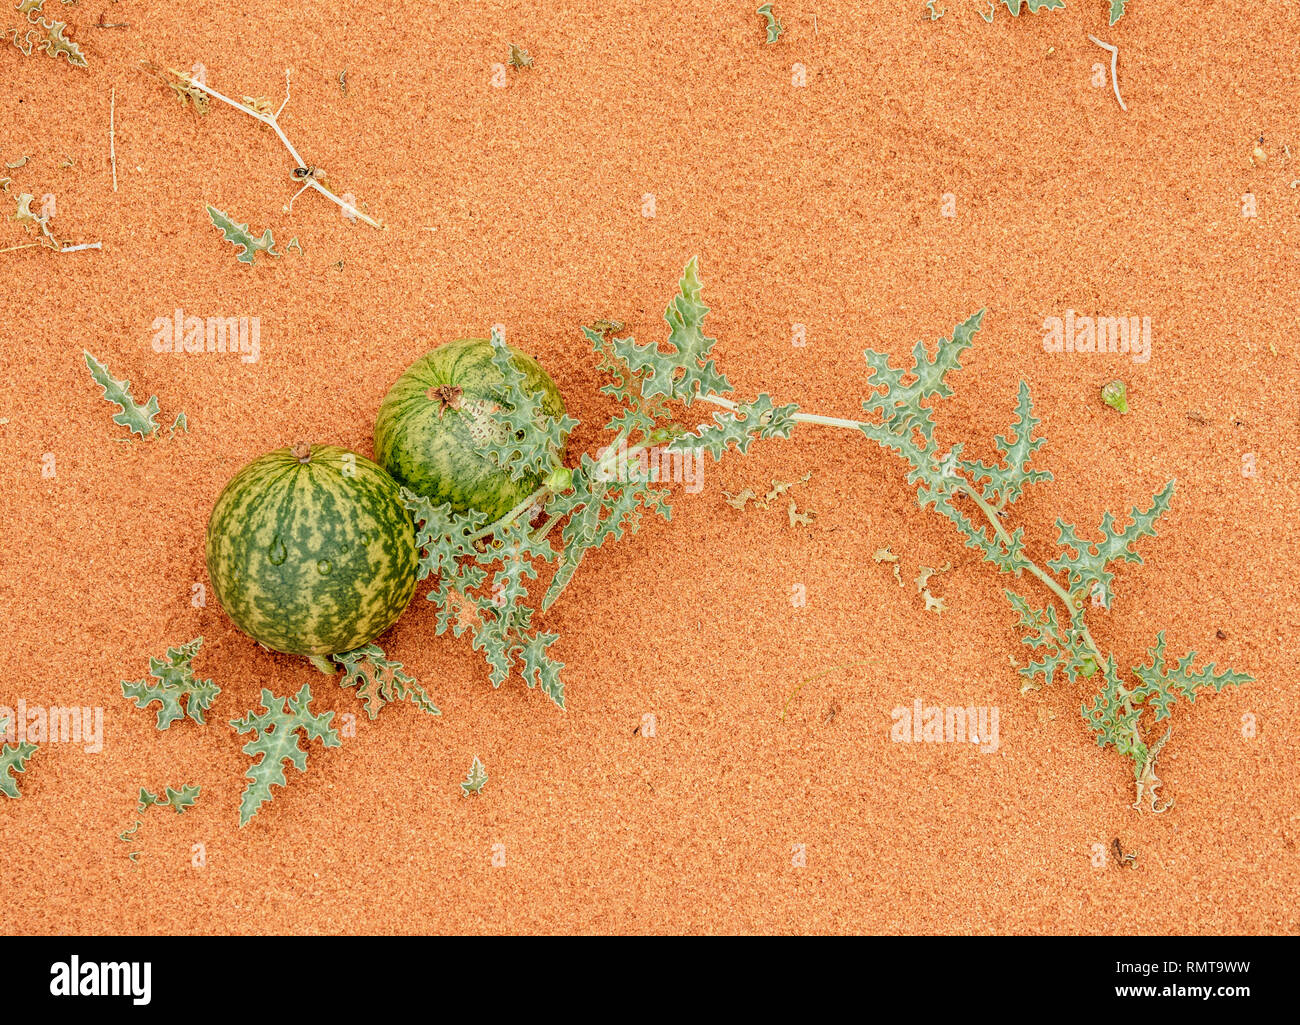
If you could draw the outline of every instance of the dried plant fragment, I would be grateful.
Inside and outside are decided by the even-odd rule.
[[[739,510],[744,510],[748,502],[757,498],[754,492],[751,488],[746,488],[734,496],[728,492],[723,491],[724,499],[728,505]]]
[[[810,511],[796,512],[796,502],[790,499],[787,509],[787,513],[790,526],[801,525],[809,525],[816,518],[816,513]]]
[[[40,49],[53,59],[63,57],[70,65],[84,68],[88,64],[78,44],[66,35],[67,23],[45,18],[43,8],[44,0],[17,0],[15,10],[25,18],[30,27],[8,30],[7,34],[15,46],[26,56],[30,56],[34,49]]]

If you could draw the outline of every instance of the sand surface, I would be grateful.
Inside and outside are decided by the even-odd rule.
[[[1136,0],[1112,30],[1099,0],[988,25],[962,0],[932,23],[923,3],[778,2],[787,35],[768,47],[752,3],[282,3],[47,3],[87,50],[87,70],[0,46],[0,152],[16,192],[55,195],[59,236],[102,251],[1,253],[0,705],[102,707],[104,748],[43,744],[13,801],[0,799],[0,925],[5,933],[590,931],[1293,932],[1297,929],[1297,530],[1297,247],[1300,243],[1300,3],[1197,4]],[[764,390],[813,412],[853,417],[867,389],[866,345],[902,356],[984,306],[987,319],[938,419],[944,436],[984,459],[1009,422],[1018,379],[1029,381],[1048,442],[1038,464],[1055,474],[1016,506],[1035,557],[1051,558],[1057,515],[1089,528],[1178,478],[1174,505],[1139,565],[1118,568],[1114,609],[1091,617],[1097,640],[1129,667],[1163,628],[1171,647],[1254,673],[1256,683],[1177,708],[1161,771],[1173,811],[1137,814],[1127,760],[1097,748],[1078,715],[1088,690],[1063,684],[1023,697],[1009,656],[1024,657],[1001,577],[912,496],[899,462],[853,434],[814,427],[707,466],[700,494],[676,487],[674,515],[592,555],[543,625],[561,634],[568,712],[515,679],[494,691],[470,642],[434,636],[435,610],[420,597],[381,643],[433,691],[441,718],[393,705],[371,723],[354,697],[299,660],[269,654],[234,629],[213,600],[194,608],[208,511],[225,480],[253,456],[303,437],[371,452],[377,403],[399,372],[433,345],[498,324],[548,367],[580,420],[573,449],[594,448],[612,409],[579,326],[612,316],[643,341],[667,337],[661,313],[688,258],[699,254],[718,360],[743,398]],[[340,751],[312,746],[308,766],[243,830],[236,814],[248,759],[228,721],[307,682],[319,708],[356,720]],[[280,100],[290,65],[293,96],[280,121],[303,155],[388,230],[350,223],[314,192],[286,211],[292,162],[269,130],[227,107],[199,119],[138,65],[141,57],[183,68],[201,62],[214,89]],[[120,695],[119,681],[144,676],[148,656],[202,634],[198,671],[224,688],[204,727],[185,721],[164,732]],[[1151,359],[1043,352],[1043,320],[1066,312],[1151,318]],[[914,703],[998,707],[999,748],[890,742],[891,710]],[[191,426],[177,439],[125,444],[82,361],[83,346]],[[175,312],[261,318],[260,356],[155,354],[152,323]],[[301,248],[245,267],[206,218],[205,202]],[[783,510],[736,512],[722,495],[812,473],[791,495],[818,518],[792,528]],[[185,816],[154,808],[129,844],[137,787],[203,786]],[[1110,60],[1088,33],[1118,44],[1124,112],[1093,66]],[[932,588],[949,610],[928,613],[911,581],[919,566],[948,562]],[[1096,397],[1110,378],[1127,380],[1132,412],[1120,417]],[[491,776],[481,796],[465,799],[457,786],[477,753]],[[527,47],[536,64],[492,84],[511,41]],[[905,588],[871,554],[886,545],[900,556]],[[23,225],[2,221],[0,249],[30,240]],[[118,191],[112,189],[108,134],[113,90]],[[1115,838],[1137,865],[1115,864]]]

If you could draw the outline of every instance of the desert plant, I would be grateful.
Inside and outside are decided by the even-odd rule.
[[[643,511],[669,516],[668,495],[636,469],[641,452],[663,445],[669,453],[704,451],[717,460],[732,447],[743,454],[755,440],[788,437],[801,424],[847,429],[904,458],[920,505],[946,517],[983,560],[1016,579],[1032,578],[1046,590],[1046,604],[1006,591],[1033,656],[1020,670],[1027,690],[1065,678],[1071,685],[1097,677],[1101,688],[1081,711],[1099,746],[1112,747],[1132,760],[1137,805],[1164,811],[1154,761],[1169,734],[1151,744],[1150,729],[1169,718],[1175,700],[1193,701],[1196,689],[1248,682],[1245,673],[1193,668],[1195,653],[1168,661],[1161,632],[1129,685],[1121,680],[1115,657],[1102,651],[1086,622],[1090,610],[1110,608],[1115,563],[1143,561],[1133,545],[1156,534],[1156,520],[1169,506],[1175,482],[1168,482],[1144,509],[1134,505],[1124,528],[1107,512],[1097,540],[1084,539],[1073,525],[1057,519],[1059,555],[1043,567],[1026,553],[1023,527],[1009,527],[1007,519],[1026,486],[1051,479],[1049,472],[1028,465],[1041,445],[1027,384],[1021,381],[1012,429],[995,440],[999,458],[993,463],[964,459],[961,444],[942,446],[936,438],[933,401],[953,394],[946,380],[982,325],[983,310],[958,325],[949,339],[941,339],[933,355],[918,341],[909,365],[895,366],[888,355],[868,348],[864,354],[872,375],[862,421],[802,412],[795,403],[777,404],[767,392],[741,402],[710,356],[715,342],[702,331],[706,313],[696,260],[689,262],[665,314],[670,330],[667,348],[589,327],[583,331],[612,379],[602,390],[620,402],[620,412],[607,425],[614,438],[597,457],[584,453],[574,468],[552,474],[506,514],[494,519],[473,510],[461,511],[403,491],[416,522],[421,576],[435,579],[427,598],[438,607],[437,632],[470,633],[489,664],[491,683],[498,687],[517,666],[525,680],[563,706],[562,666],[548,654],[558,635],[539,630],[527,582],[538,578],[538,563],[556,565],[539,607],[542,613],[554,603],[588,552],[638,526]],[[541,415],[499,334],[491,338],[505,379],[504,400],[494,413],[501,432],[517,443],[493,450],[493,459],[517,481],[549,464],[556,426]],[[699,402],[719,408],[711,422],[692,425],[675,418],[670,403],[686,408]]]

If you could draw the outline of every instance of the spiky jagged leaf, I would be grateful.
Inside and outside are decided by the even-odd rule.
[[[499,330],[493,329],[491,335],[492,357],[494,365],[504,378],[500,389],[503,401],[487,415],[496,429],[487,431],[481,442],[482,450],[516,481],[546,476],[559,462],[566,437],[579,422],[565,414],[555,417],[548,414],[543,407],[543,392],[528,390],[524,375],[515,364]]]
[[[368,643],[350,651],[330,656],[344,669],[341,684],[344,688],[357,687],[359,696],[365,704],[368,717],[373,720],[387,703],[402,700],[409,700],[422,711],[432,715],[440,715],[440,711],[424,688],[411,676],[405,673],[401,662],[388,659],[382,649],[374,643]]]
[[[1018,528],[1007,535],[1007,539],[978,525],[960,508],[955,503],[952,494],[946,491],[936,492],[933,484],[928,484],[917,493],[922,508],[931,503],[956,526],[966,539],[966,545],[980,552],[986,561],[991,563],[1003,572],[1018,574],[1031,564],[1023,552],[1023,528]],[[941,486],[947,487],[947,481],[941,481]]]
[[[103,390],[103,397],[120,408],[120,412],[113,415],[113,422],[125,427],[142,438],[152,435],[159,427],[156,418],[159,412],[159,405],[156,396],[150,396],[144,407],[138,404],[130,391],[130,381],[126,379],[120,381],[113,379],[107,367],[87,351],[83,350],[84,357],[93,379]]]
[[[620,539],[628,532],[634,532],[639,528],[642,510],[671,519],[667,490],[652,487],[639,469],[633,469],[624,458],[620,469],[612,469],[584,454],[573,474],[570,489],[552,499],[546,508],[549,515],[564,519],[559,564],[543,600],[542,611],[548,610],[565,588],[588,551],[602,545],[611,538]],[[617,460],[623,451],[616,448],[612,456]]]
[[[261,692],[262,713],[249,712],[244,718],[231,721],[231,725],[239,734],[252,733],[253,737],[242,749],[244,753],[258,758],[245,774],[249,782],[241,797],[239,825],[244,826],[264,804],[273,799],[272,786],[286,786],[284,762],[291,762],[300,771],[306,771],[307,752],[300,745],[300,730],[309,740],[320,739],[326,748],[342,746],[338,733],[330,725],[334,712],[315,714],[310,711],[311,693],[309,685],[304,685],[293,699],[279,698],[264,687]]]
[[[165,790],[165,797],[160,797],[144,788],[140,788],[137,806],[137,814],[141,814],[151,806],[166,804],[180,815],[195,803],[201,792],[201,787],[197,785],[183,785],[179,790],[168,785]]]
[[[1028,384],[1022,380],[1019,386],[1016,422],[1012,425],[1013,441],[1002,435],[996,436],[995,442],[1001,458],[1000,464],[987,464],[980,461],[963,461],[959,464],[970,476],[973,483],[981,486],[982,498],[1000,508],[1008,507],[1021,495],[1025,485],[1052,480],[1052,476],[1049,471],[1030,470],[1028,465],[1032,454],[1046,442],[1045,438],[1032,439],[1033,430],[1041,423],[1032,413],[1032,403]]]
[[[137,681],[121,681],[123,697],[134,700],[138,708],[148,708],[155,700],[161,704],[157,714],[157,729],[165,730],[174,722],[187,715],[197,723],[204,724],[204,714],[222,690],[210,680],[195,680],[191,663],[204,640],[201,636],[181,646],[167,649],[165,659],[150,657],[149,670],[157,682],[150,682],[147,677]]]
[[[1226,686],[1253,682],[1253,677],[1230,669],[1219,673],[1213,663],[1199,670],[1192,669],[1197,653],[1192,651],[1175,663],[1167,663],[1165,634],[1162,630],[1157,636],[1156,642],[1148,651],[1148,664],[1133,667],[1133,672],[1141,683],[1130,691],[1132,704],[1137,705],[1148,704],[1156,709],[1155,721],[1170,717],[1173,703],[1180,698],[1194,703],[1196,687],[1212,686],[1217,694]]]
[[[238,247],[237,260],[250,265],[254,264],[257,251],[264,252],[269,256],[277,257],[281,255],[273,249],[274,243],[271,229],[266,229],[259,240],[251,234],[248,224],[239,224],[226,214],[210,204],[206,204],[206,210],[214,226],[222,231],[224,239]]]
[[[1110,0],[1109,5],[1109,25],[1112,26],[1124,15],[1127,0]]]
[[[1047,10],[1064,9],[1066,0],[1002,0],[1013,16],[1020,16],[1023,7],[1031,13],[1035,13],[1040,10]]]
[[[1115,659],[1111,654],[1103,668],[1101,691],[1081,707],[1083,718],[1094,733],[1098,746],[1114,745],[1120,753],[1134,758],[1136,773],[1146,759],[1147,749],[1136,729],[1141,710],[1133,708],[1126,700],[1126,694],[1119,680]]]
[[[693,257],[688,263],[679,282],[679,292],[666,308],[664,316],[670,327],[669,344],[673,351],[665,352],[655,342],[639,346],[632,337],[611,340],[614,353],[640,379],[642,395],[648,399],[658,396],[690,403],[699,395],[724,395],[733,390],[709,356],[716,340],[703,335],[703,323],[709,309],[701,300],[702,284],[698,274],[698,259]]]
[[[716,460],[721,458],[729,446],[734,444],[737,450],[744,454],[753,440],[790,436],[796,424],[792,416],[799,411],[796,403],[775,407],[770,395],[762,393],[752,402],[740,403],[734,411],[714,413],[714,424],[701,424],[695,432],[688,433],[674,440],[669,447],[671,451],[683,451],[693,448],[703,448]]]
[[[923,404],[927,399],[949,397],[954,393],[944,380],[947,373],[960,368],[960,356],[973,342],[974,335],[981,326],[985,311],[981,310],[955,328],[951,339],[940,339],[935,357],[930,359],[924,341],[917,341],[912,354],[913,365],[909,368],[893,368],[888,355],[868,349],[863,353],[873,372],[870,382],[875,391],[862,403],[866,412],[881,412],[880,425],[890,433],[905,438],[918,430],[929,444],[933,439],[933,423],[931,409]]]
[[[549,544],[533,538],[528,522],[517,520],[498,528],[487,548],[475,555],[480,564],[492,567],[491,582],[483,593],[468,595],[476,604],[480,623],[476,630],[473,645],[483,652],[491,668],[490,681],[498,687],[517,663],[526,683],[530,688],[540,683],[544,692],[560,707],[564,708],[563,689],[557,676],[563,664],[549,661],[545,649],[557,636],[537,633],[532,621],[534,612],[528,601],[527,581],[538,577],[535,560],[554,560],[558,554]]]
[[[1097,670],[1096,660],[1087,641],[1081,618],[1077,618],[1064,626],[1058,621],[1055,609],[1051,604],[1042,609],[1036,608],[1027,599],[1008,589],[1005,593],[1013,608],[1020,617],[1019,627],[1026,632],[1021,641],[1037,655],[1017,671],[1028,681],[1021,689],[1033,689],[1041,685],[1050,686],[1055,680],[1057,671],[1064,673],[1070,682],[1093,676]],[[1035,683],[1035,678],[1042,676],[1042,684]]]
[[[1041,609],[1035,607],[1026,599],[1010,589],[1004,589],[1004,593],[1020,618],[1018,625],[1025,633],[1021,641],[1033,650],[1047,646],[1059,647],[1061,643],[1061,634],[1057,619],[1055,607],[1050,604]]]
[[[479,757],[475,755],[466,779],[460,786],[465,797],[474,794],[479,794],[488,781],[488,776],[484,766]]]
[[[494,688],[499,687],[508,678],[514,663],[512,638],[505,630],[501,620],[487,617],[476,627],[471,641],[472,647],[482,653],[489,666],[489,680]]]
[[[633,443],[649,436],[670,415],[662,395],[647,398],[642,390],[647,371],[635,372],[615,353],[614,341],[626,344],[630,339],[614,340],[611,333],[615,326],[611,324],[601,330],[586,326],[581,330],[598,357],[598,371],[611,379],[601,386],[601,392],[615,398],[623,408],[607,425],[607,429]]]
[[[565,664],[549,657],[548,648],[559,638],[558,634],[537,632],[525,638],[524,643],[517,651],[521,662],[521,674],[529,688],[537,686],[560,708],[565,708],[564,686],[559,674]]]
[[[1068,586],[1072,598],[1080,602],[1090,598],[1094,592],[1098,594],[1102,605],[1109,609],[1113,595],[1111,588],[1113,573],[1106,568],[1113,561],[1123,561],[1141,564],[1144,559],[1131,547],[1140,539],[1156,536],[1156,521],[1168,509],[1176,481],[1170,480],[1163,489],[1154,496],[1151,506],[1144,513],[1136,505],[1131,509],[1129,526],[1122,530],[1116,530],[1116,521],[1109,511],[1105,513],[1101,526],[1102,539],[1098,542],[1089,542],[1079,537],[1074,527],[1060,519],[1056,521],[1059,534],[1058,545],[1067,550],[1048,564],[1050,569],[1067,572]]]
[[[488,526],[477,512],[470,518],[457,516],[446,505],[436,506],[404,489],[403,498],[417,525],[417,545],[420,550],[419,577],[438,576],[426,598],[438,606],[437,631],[440,635],[450,629],[458,638],[467,630],[473,630],[472,646],[483,654],[490,668],[489,681],[497,688],[508,678],[518,659],[529,687],[541,682],[543,690],[563,708],[563,689],[558,680],[559,664],[545,661],[545,644],[534,631],[526,581],[538,577],[535,560],[554,560],[558,554],[550,544],[534,537],[525,517],[494,522],[491,534],[476,538],[474,534]]]
[[[28,57],[37,46],[53,59],[63,56],[71,66],[87,67],[87,62],[77,43],[66,36],[67,24],[43,16],[43,0],[17,0],[16,9],[35,28],[21,30],[9,30],[9,35],[14,45]]]
[[[17,799],[21,796],[14,773],[25,773],[28,760],[38,751],[37,745],[22,741],[0,746],[0,792],[11,799]],[[0,738],[8,737],[9,723],[7,719],[0,719]]]
[[[776,42],[784,32],[784,27],[773,12],[771,3],[765,3],[757,8],[756,13],[764,17],[766,21],[766,37],[765,42],[769,44]]]
[[[484,515],[473,509],[465,515],[454,512],[448,504],[435,504],[403,487],[402,498],[416,525],[416,543],[419,559],[417,566],[417,580],[435,577],[435,584],[426,598],[439,608],[436,630],[440,636],[453,627],[457,638],[464,632],[458,615],[462,609],[455,596],[467,594],[484,582],[487,572],[475,563],[474,534],[488,525]]]
[[[201,787],[197,785],[184,785],[179,789],[175,789],[170,786],[166,788],[165,802],[178,814],[183,814],[185,810],[194,805],[201,792]]]

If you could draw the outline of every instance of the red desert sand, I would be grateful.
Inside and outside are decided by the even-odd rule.
[[[751,4],[525,3],[122,3],[110,7],[57,6],[88,67],[0,46],[0,142],[7,216],[20,193],[55,197],[58,238],[103,247],[64,254],[40,246],[1,253],[0,544],[0,706],[102,708],[102,745],[45,742],[18,779],[22,799],[0,799],[0,925],[5,933],[698,932],[1296,932],[1298,923],[1297,612],[1297,292],[1300,4],[1134,4],[1112,29],[1101,0],[984,23],[979,4],[952,0],[934,22],[922,2],[777,4],[786,34],[769,46]],[[207,590],[203,537],[211,504],[234,471],[259,454],[304,438],[372,454],[374,414],[392,381],[429,348],[500,325],[551,372],[577,419],[570,459],[601,444],[613,409],[580,326],[611,317],[642,342],[667,339],[662,310],[698,254],[717,361],[743,398],[763,391],[821,414],[861,416],[868,346],[902,357],[984,307],[984,324],[936,417],[943,436],[988,459],[1027,380],[1048,442],[1035,459],[1055,480],[1029,488],[1014,510],[1035,559],[1052,558],[1057,516],[1089,529],[1178,479],[1173,505],[1136,564],[1118,565],[1113,608],[1089,616],[1102,647],[1137,665],[1161,629],[1172,649],[1251,673],[1256,681],[1178,706],[1160,765],[1168,813],[1137,813],[1129,759],[1097,747],[1078,711],[1094,688],[1059,683],[1022,696],[1024,651],[1001,576],[913,494],[902,463],[861,436],[814,426],[704,465],[701,489],[674,484],[674,516],[592,553],[544,622],[565,669],[567,712],[514,677],[496,691],[468,638],[437,637],[426,585],[380,645],[431,691],[441,718],[398,702],[371,722],[358,699],[299,658],[272,654],[236,630]],[[345,733],[340,750],[310,744],[307,765],[241,830],[237,811],[249,759],[229,721],[304,684]],[[202,118],[141,63],[204,71],[207,84],[231,97],[291,98],[279,121],[301,156],[386,230],[373,230],[310,189],[294,200],[293,160],[268,128],[216,101]],[[164,649],[202,635],[195,671],[223,688],[202,726],[185,719],[164,732],[120,693]],[[182,315],[260,318],[258,357],[153,351],[154,320]],[[1150,356],[1044,351],[1045,321],[1068,314],[1150,318]],[[997,745],[893,742],[893,710],[916,704],[997,709]],[[86,370],[85,348],[190,432],[128,443]],[[279,255],[243,265],[204,211],[207,203],[274,237]],[[816,519],[791,525],[784,502],[738,510],[725,497],[810,475],[788,493]],[[132,835],[139,787],[202,786],[185,815],[152,808]],[[1098,392],[1116,377],[1128,383],[1128,414],[1104,406]],[[1111,58],[1088,35],[1116,44],[1123,111],[1104,72]],[[35,240],[33,227],[4,219],[0,250]],[[950,562],[928,585],[947,608],[929,612],[913,578]],[[490,780],[473,798],[458,787],[477,754]],[[533,56],[531,68],[504,67],[513,42]]]

